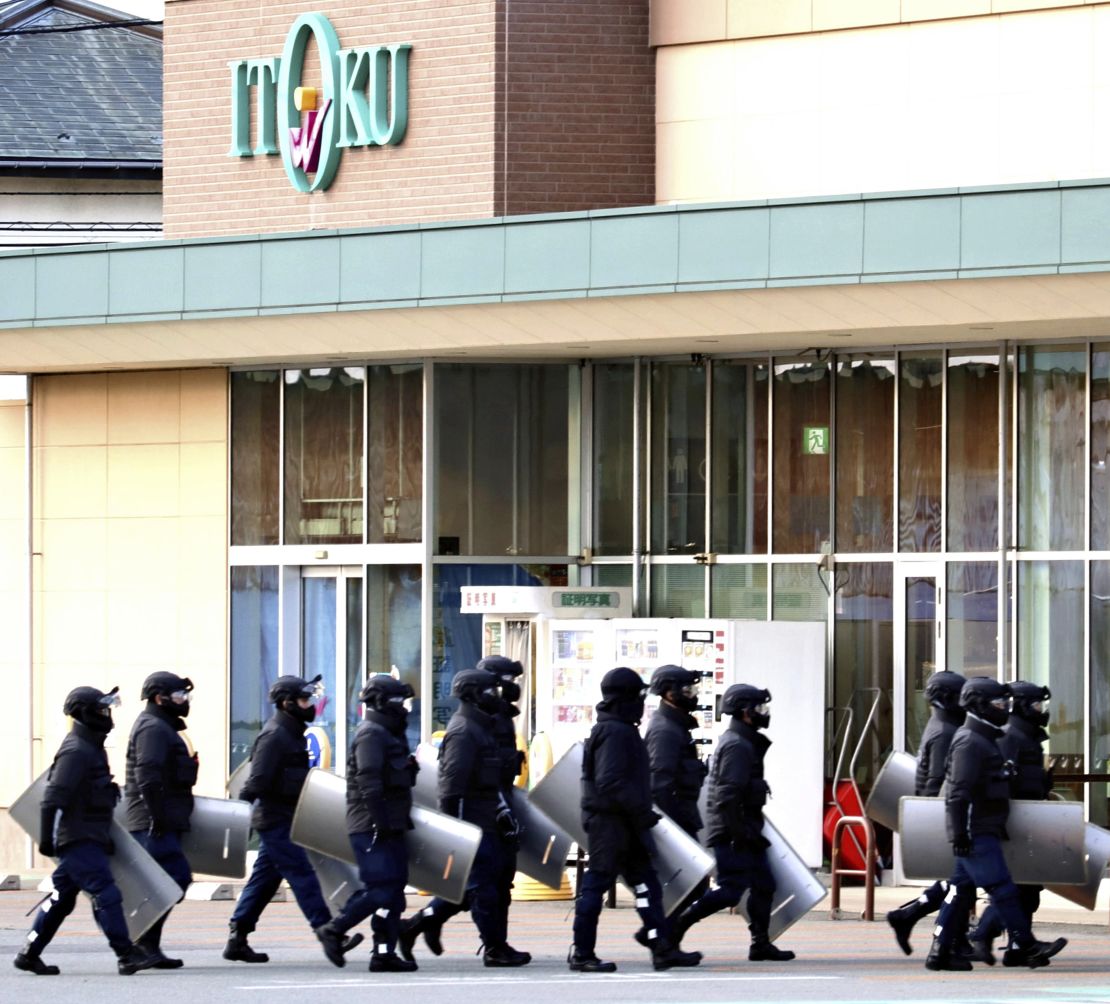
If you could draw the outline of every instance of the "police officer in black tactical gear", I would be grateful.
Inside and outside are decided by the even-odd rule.
[[[932,674],[926,682],[925,696],[931,708],[931,716],[923,731],[918,751],[915,778],[915,796],[934,797],[938,796],[944,782],[947,757],[952,738],[965,719],[965,710],[960,706],[959,697],[966,680],[961,674],[943,671]],[[888,913],[885,918],[894,931],[897,942],[905,954],[912,954],[910,936],[917,921],[939,909],[949,889],[948,880],[939,880],[915,899]]]
[[[353,738],[347,760],[347,829],[362,883],[338,916],[323,929],[322,935],[337,940],[370,915],[374,947],[368,967],[371,972],[410,972],[417,969],[416,962],[399,957],[395,951],[406,901],[404,891],[408,878],[408,854],[405,837],[413,825],[411,821],[412,793],[418,767],[406,741],[407,701],[415,695],[412,687],[386,674],[371,675],[358,696],[366,705],[365,715]]]
[[[142,684],[141,697],[148,702],[132,727],[126,754],[126,824],[129,831],[185,893],[192,882],[192,870],[182,850],[181,835],[188,831],[194,803],[192,790],[197,780],[199,762],[180,734],[186,727],[193,688],[192,681],[167,671],[151,673]],[[168,911],[140,940],[142,947],[158,957],[154,969],[178,969],[184,964],[181,959],[165,957],[160,948],[163,927],[169,915]]]
[[[483,829],[481,841],[470,873],[463,909],[468,909],[482,939],[484,965],[491,967],[519,967],[531,962],[531,953],[516,950],[507,941],[509,894],[514,874],[519,827],[502,791],[505,771],[502,749],[497,736],[498,716],[502,709],[501,682],[497,674],[486,670],[470,669],[455,673],[451,690],[460,703],[450,721],[439,750],[438,796],[440,812],[471,822]],[[435,954],[442,952],[440,937],[444,920],[458,912],[457,906],[437,897],[404,925],[405,939],[403,950],[410,951],[414,938],[421,933]]]
[[[523,696],[517,681],[524,671],[521,663],[502,656],[491,656],[482,659],[475,668],[496,674],[500,682],[501,702],[495,714],[494,731],[501,757],[501,796],[509,816],[502,813],[502,823],[509,823],[508,830],[515,830],[515,819],[512,815],[511,790],[523,769],[524,754],[517,746],[517,735],[514,720],[521,712],[515,703]],[[442,954],[442,927],[451,917],[469,908],[466,900],[458,905],[443,901],[430,916],[423,911],[403,922],[399,940],[399,948],[404,959],[413,960],[413,946],[418,935],[422,933],[429,948],[436,956]],[[503,850],[513,855],[512,870],[507,866],[499,872],[501,909],[507,913],[510,906],[517,847],[511,833],[507,832]]]
[[[719,711],[732,719],[718,743],[709,774],[708,823],[707,843],[713,848],[717,863],[717,886],[676,917],[673,926],[675,939],[679,942],[692,925],[718,911],[738,905],[745,891],[750,889],[746,906],[751,937],[749,961],[790,961],[796,957],[793,951],[779,949],[769,939],[769,925],[775,885],[765,849],[771,844],[763,834],[764,808],[770,792],[764,773],[764,759],[771,742],[762,732],[770,725],[770,691],[747,684],[736,684],[726,689]]]
[[[950,746],[946,776],[946,827],[956,860],[949,891],[941,908],[926,969],[966,971],[973,967],[969,959],[952,951],[958,939],[966,934],[969,912],[977,886],[984,888],[1008,933],[1008,946],[1003,957],[1004,966],[1041,968],[1066,945],[1066,938],[1047,943],[1035,939],[1002,852],[1001,841],[1008,839],[1005,823],[1008,817],[1013,764],[1005,760],[998,744],[1009,716],[1011,687],[986,676],[968,679],[961,691],[960,703],[967,713],[965,723],[957,731]]]
[[[259,838],[259,850],[253,869],[229,922],[229,938],[222,955],[226,960],[253,963],[268,963],[270,956],[252,949],[247,940],[284,879],[288,883],[301,910],[315,932],[331,921],[331,913],[324,899],[318,879],[304,849],[291,841],[290,834],[294,812],[310,766],[304,732],[314,719],[321,694],[320,675],[310,681],[298,676],[289,675],[280,677],[271,687],[267,696],[276,709],[255,740],[251,751],[249,775],[239,797],[254,804],[250,821]],[[361,936],[342,945],[342,951],[348,951],[363,940]]]
[[[51,877],[53,891],[38,911],[23,948],[14,959],[15,968],[38,975],[59,975],[59,967],[44,963],[40,957],[76,904],[79,892],[84,891],[92,898],[94,918],[117,956],[119,974],[126,975],[152,967],[158,959],[130,940],[122,904],[122,897],[110,871],[109,857],[115,850],[110,834],[114,808],[120,798],[103,745],[114,725],[110,711],[119,705],[118,687],[106,693],[92,687],[78,687],[66,695],[63,712],[74,719],[73,727],[61,744],[50,769],[41,806],[40,853],[59,861]]]
[[[615,972],[617,964],[599,959],[596,954],[597,927],[605,894],[619,876],[634,891],[636,907],[644,928],[643,937],[651,951],[654,968],[661,970],[699,965],[701,954],[684,952],[672,945],[663,910],[661,887],[650,858],[655,845],[651,830],[661,818],[653,809],[649,757],[638,727],[643,715],[647,689],[638,673],[622,666],[606,673],[601,682],[602,701],[597,705],[597,718],[583,749],[582,800],[583,823],[588,836],[588,865],[577,893],[572,945],[567,958],[571,971],[591,973]]]
[[[1049,737],[1045,729],[1049,721],[1048,703],[1052,695],[1048,687],[1025,681],[1010,683],[1013,705],[999,747],[1004,759],[1014,764],[1014,771],[1010,781],[1010,796],[1015,799],[1042,800],[1047,798],[1053,787],[1052,771],[1045,768],[1043,744]],[[993,940],[1005,929],[997,907],[991,904],[983,913],[975,930],[969,934],[973,960],[994,965]],[[1030,923],[1040,904],[1040,896],[1043,886],[1035,884],[1018,885],[1019,905]]]

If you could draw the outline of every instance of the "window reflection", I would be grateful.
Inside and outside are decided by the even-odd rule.
[[[900,359],[899,384],[899,550],[905,552],[935,552],[941,550],[941,443],[943,392],[943,361],[940,351],[918,355],[902,355]]]
[[[774,369],[773,413],[773,546],[776,553],[819,553],[830,544],[830,453],[829,364],[813,361],[786,363],[776,361]]]
[[[633,463],[634,369],[631,364],[597,364],[594,369],[594,406],[593,453],[595,550],[598,555],[629,554],[633,551]]]
[[[230,749],[229,769],[233,771],[249,754],[255,738],[272,711],[268,698],[269,688],[278,676],[278,591],[279,569],[275,566],[237,566],[230,570]]]
[[[231,543],[235,545],[271,545],[279,543],[280,447],[280,370],[231,373]]]
[[[650,604],[651,616],[662,617],[703,617],[707,616],[705,600],[706,568],[700,565],[688,564],[658,564],[651,567],[650,577],[651,589]]]
[[[423,364],[397,364],[369,367],[367,396],[368,418],[368,541],[372,543],[419,542],[422,538],[423,386]]]
[[[950,355],[948,363],[948,545],[953,551],[991,551],[999,547],[999,359],[997,353],[970,355]]]
[[[994,562],[951,562],[947,568],[947,599],[946,608],[947,632],[946,669],[967,676],[998,676],[998,564]]]
[[[767,552],[768,422],[769,371],[766,363],[722,362],[713,366],[712,495],[712,551],[741,554],[763,554]]]
[[[1110,561],[1091,561],[1091,592],[1089,604],[1090,624],[1090,701],[1091,713],[1089,733],[1092,760],[1088,773],[1110,775]],[[1103,780],[1091,784],[1091,821],[1104,827],[1110,824],[1110,784]]]
[[[656,364],[652,369],[651,425],[652,431],[651,464],[651,539],[653,552],[662,554],[697,553],[705,550],[706,448],[706,371],[703,365],[677,364]]]

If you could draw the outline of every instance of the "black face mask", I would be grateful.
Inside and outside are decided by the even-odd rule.
[[[990,724],[1000,728],[1006,724],[1009,718],[1009,712],[1004,708],[998,708],[988,703],[982,709],[980,713],[981,717]]]
[[[668,694],[667,701],[677,707],[689,713],[695,711],[698,706],[698,700],[696,696],[687,696],[680,690],[671,690]]]
[[[310,723],[316,718],[316,709],[315,705],[311,705],[307,708],[303,708],[295,701],[288,701],[285,705],[285,710],[298,720],[304,723]]]
[[[511,703],[519,701],[522,695],[521,687],[517,683],[510,681],[503,681],[501,685],[501,691],[503,699]]]
[[[764,730],[768,728],[772,717],[769,713],[765,714],[756,713],[753,709],[750,713],[751,725],[758,730]]]
[[[79,721],[92,731],[106,735],[114,729],[114,723],[110,714],[105,715],[96,710],[88,709],[83,709],[78,717]]]
[[[482,691],[478,693],[476,703],[478,708],[488,714],[495,714],[500,708],[501,699],[498,693],[490,693]]]
[[[188,701],[178,704],[169,699],[159,705],[165,711],[172,716],[180,718],[184,718],[188,717],[191,705]]]

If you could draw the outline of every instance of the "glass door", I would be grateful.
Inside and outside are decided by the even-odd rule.
[[[358,695],[364,676],[363,615],[363,570],[360,566],[302,568],[300,603],[301,673],[308,680],[320,673],[325,689],[324,696],[317,707],[317,715],[308,733],[311,765],[343,773],[345,768],[346,744],[360,717]]]
[[[899,563],[895,568],[894,611],[894,681],[896,716],[894,726],[894,748],[915,755],[929,711],[924,695],[926,681],[933,673],[944,669],[944,588],[943,565],[938,562],[906,562]]]

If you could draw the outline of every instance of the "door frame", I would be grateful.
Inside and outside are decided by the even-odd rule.
[[[906,723],[905,719],[906,697],[907,590],[910,579],[933,577],[937,585],[935,612],[936,671],[944,670],[946,659],[946,588],[945,565],[939,556],[931,555],[922,558],[895,560],[893,575],[893,701],[895,709],[893,725],[893,750],[906,752]]]

